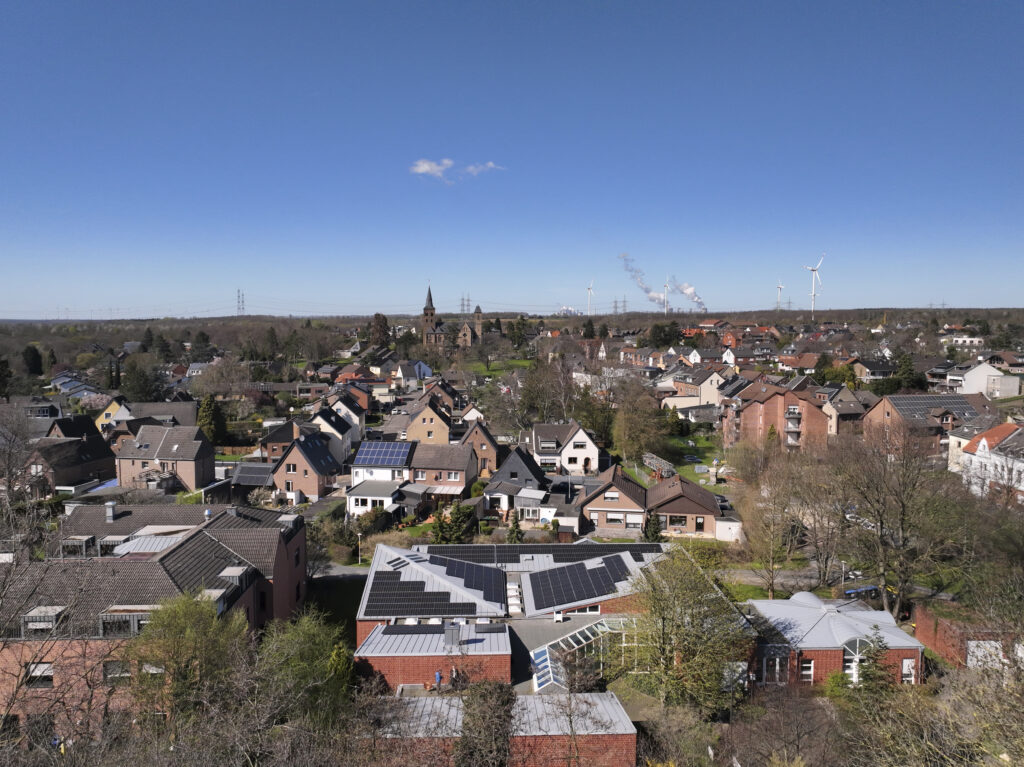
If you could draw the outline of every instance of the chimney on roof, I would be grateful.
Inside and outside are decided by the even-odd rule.
[[[116,501],[107,501],[105,504],[105,519],[106,523],[111,523],[117,518],[116,509],[117,505]]]
[[[204,516],[205,520],[209,521],[212,517],[212,513],[211,509],[207,508],[204,512]]]

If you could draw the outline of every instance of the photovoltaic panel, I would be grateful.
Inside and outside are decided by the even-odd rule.
[[[423,624],[421,625],[388,625],[383,628],[382,634],[387,635],[422,635],[443,634],[445,627],[443,624]]]
[[[400,467],[406,465],[412,444],[407,442],[395,442],[369,441],[361,443],[353,462],[353,466],[367,466]]]
[[[613,544],[584,543],[575,545],[565,544],[509,544],[431,545],[424,547],[428,554],[457,559],[478,564],[493,565],[522,564],[522,556],[537,555],[550,555],[556,564],[578,562],[609,554],[624,552],[631,554],[635,562],[644,562],[644,554],[657,554],[663,551],[662,545],[654,543],[635,543]]]

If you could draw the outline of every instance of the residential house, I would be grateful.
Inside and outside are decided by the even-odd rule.
[[[459,444],[471,446],[476,454],[478,461],[478,475],[482,478],[489,478],[498,467],[499,455],[499,445],[482,420],[472,420],[469,428],[461,439]]]
[[[412,477],[411,461],[415,443],[378,441],[366,440],[359,445],[352,463],[352,483],[357,484],[368,480],[383,481],[409,481]]]
[[[49,745],[53,737],[100,733],[106,713],[125,708],[132,702],[125,686],[118,684],[147,669],[130,666],[122,655],[126,644],[136,637],[165,599],[191,593],[214,604],[219,615],[238,610],[254,631],[273,619],[291,618],[304,603],[306,574],[305,529],[300,517],[250,509],[218,510],[177,505],[120,508],[109,506],[81,506],[60,520],[64,537],[86,549],[84,556],[68,555],[62,546],[59,557],[9,564],[0,614],[6,632],[0,651],[0,666],[9,671],[0,678],[0,696],[5,702],[5,728],[34,730],[33,742]],[[147,535],[146,530],[165,528],[170,521],[181,529],[178,535]]]
[[[52,436],[40,439],[31,444],[31,451],[26,461],[29,485],[33,496],[37,498],[48,497],[62,488],[71,488],[93,481],[111,479],[116,475],[114,454],[86,416],[76,416],[92,427],[92,433],[66,437]],[[72,421],[74,419],[59,419],[55,423]],[[79,429],[65,429],[76,433]],[[51,433],[55,431],[51,426]]]
[[[788,449],[809,449],[824,443],[828,434],[829,418],[822,410],[824,402],[807,389],[796,391],[782,387],[755,383],[745,389],[724,408],[723,431],[723,444],[727,449],[742,441],[759,445],[772,436]]]
[[[860,358],[852,365],[854,373],[859,380],[865,383],[869,383],[891,377],[896,374],[896,366],[890,362],[883,360],[875,360]]]
[[[598,469],[600,452],[594,440],[578,422],[571,420],[564,424],[534,424],[529,440],[533,457],[542,469],[558,473],[579,474],[586,474],[594,472]]]
[[[215,450],[198,427],[142,426],[133,442],[124,442],[116,458],[118,485],[125,488],[155,486],[169,489],[178,486],[189,492],[194,492],[210,484],[214,479]]]
[[[981,362],[972,365],[955,377],[951,372],[947,377],[950,391],[961,394],[981,394],[990,399],[994,399],[1019,396],[1021,391],[1021,379],[1016,375],[1003,372],[989,363]]]
[[[618,464],[599,475],[599,481],[581,501],[582,515],[596,534],[613,537],[639,537],[650,514],[658,514],[664,535],[676,537],[697,537],[738,541],[740,527],[737,519],[725,516],[712,492],[677,475],[665,479],[647,489],[627,474]]]
[[[887,645],[884,659],[895,683],[916,684],[922,682],[924,645],[899,627],[890,613],[871,609],[861,601],[824,599],[808,592],[798,592],[787,599],[756,599],[746,601],[745,608],[752,625],[757,629],[760,637],[753,664],[753,675],[758,685],[823,685],[832,673],[842,671],[852,685],[861,680],[861,666],[867,661],[876,630]]]
[[[961,462],[963,482],[975,495],[1005,500],[1012,504],[1024,504],[1024,425],[1009,422],[1000,424],[977,435],[963,447]]]
[[[314,424],[302,422],[298,418],[294,418],[268,428],[268,433],[259,441],[259,452],[263,462],[276,463],[289,448],[293,442],[301,436],[313,434],[319,431],[319,427]]]
[[[412,478],[414,483],[429,486],[429,494],[439,501],[447,502],[466,497],[478,474],[478,461],[473,447],[469,445],[444,445],[416,444],[411,460]]]
[[[961,464],[963,449],[974,437],[1006,421],[1000,413],[996,412],[981,415],[956,427],[948,433],[947,462],[947,470],[958,474],[963,469]]]
[[[329,436],[318,431],[311,434],[304,434],[297,437],[283,454],[272,472],[275,488],[294,504],[302,503],[307,499],[314,502],[327,495],[335,489],[337,478],[342,469],[332,454]]]
[[[351,387],[347,390],[330,394],[325,401],[328,406],[357,429],[354,439],[361,439],[365,434],[365,422],[366,414],[369,409],[369,394],[356,387]]]
[[[445,445],[449,444],[451,431],[451,421],[446,411],[441,407],[440,402],[436,397],[429,395],[416,406],[408,411],[409,420],[404,430],[404,434],[399,437],[408,441],[417,441],[423,444]]]
[[[372,480],[362,482],[349,488],[346,493],[347,503],[346,509],[349,515],[357,517],[376,508],[391,510],[396,508],[395,502],[399,494],[399,488],[404,484],[400,481],[383,481]]]
[[[147,402],[129,403],[122,397],[116,397],[97,415],[95,422],[98,429],[104,433],[119,422],[141,418],[152,418],[165,426],[196,426],[199,403],[195,401],[155,402]]]
[[[345,464],[348,460],[352,451],[353,441],[356,437],[357,428],[331,408],[321,407],[310,419],[309,424],[316,427],[322,435],[327,437],[330,451],[339,465]]]
[[[947,458],[948,435],[952,431],[979,416],[990,412],[990,407],[983,395],[933,394],[886,395],[867,411],[864,417],[864,431],[866,439],[883,446],[888,439],[901,439],[906,432],[929,456]]]
[[[984,361],[1003,371],[1016,375],[1024,375],[1024,354],[1006,351],[1001,352],[994,352],[985,356]]]
[[[105,431],[104,436],[108,444],[116,456],[125,443],[135,440],[140,429],[144,426],[161,426],[162,424],[155,419],[147,417],[118,422],[108,427]]]

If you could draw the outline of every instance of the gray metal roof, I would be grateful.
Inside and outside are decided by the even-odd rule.
[[[513,733],[517,736],[614,735],[622,734],[631,735],[637,733],[635,728],[614,692],[600,693],[579,693],[574,695],[571,707],[568,695],[560,694],[544,695],[527,695],[517,697],[513,709]],[[425,696],[397,699],[395,714],[385,736],[394,737],[448,738],[462,734],[463,699],[455,696]],[[567,712],[571,709],[574,713],[571,723]]]
[[[835,649],[854,639],[868,639],[876,625],[889,648],[907,648],[924,649],[922,644],[898,627],[891,613],[873,610],[860,601],[824,600],[808,592],[799,592],[784,600],[748,600],[746,604],[758,612],[767,622],[784,636],[792,648],[800,649]]]
[[[507,624],[464,624],[459,626],[459,646],[450,648],[445,642],[444,625],[376,626],[354,653],[357,657],[404,656],[511,655],[511,644]]]

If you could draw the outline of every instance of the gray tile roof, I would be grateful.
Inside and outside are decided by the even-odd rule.
[[[163,427],[159,426],[142,426],[134,440],[126,441],[118,455],[119,460],[132,459],[174,461],[192,461],[211,451],[212,447],[200,429],[194,426]]]

